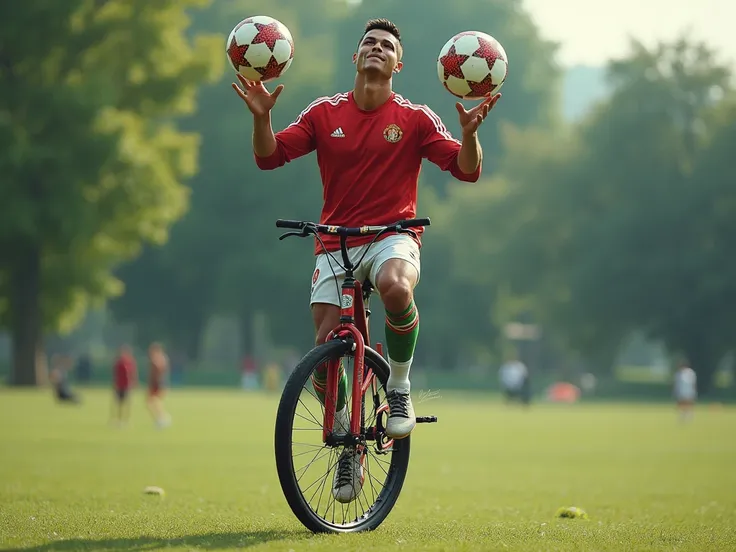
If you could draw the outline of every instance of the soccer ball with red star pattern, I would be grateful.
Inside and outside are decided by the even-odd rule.
[[[232,30],[227,40],[226,51],[229,60],[233,68],[249,80],[266,82],[276,79],[285,73],[293,61],[294,45],[292,36],[288,28],[277,20],[267,16],[255,16],[244,19]]]
[[[505,81],[508,69],[508,60],[505,50],[499,42],[489,35],[478,31],[466,31],[453,36],[442,48],[438,57],[437,64],[439,79],[447,90],[455,96],[465,99],[480,99],[497,92]]]

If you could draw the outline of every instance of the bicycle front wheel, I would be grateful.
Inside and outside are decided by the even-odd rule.
[[[351,382],[353,359],[349,343],[339,340],[332,340],[317,347],[305,356],[293,371],[284,388],[277,414],[275,432],[275,451],[277,471],[283,492],[292,511],[305,527],[314,532],[352,532],[372,530],[380,525],[395,505],[403,485],[408,467],[410,448],[410,437],[393,441],[385,435],[385,425],[388,413],[385,388],[389,373],[389,365],[375,350],[365,347],[365,374],[370,369],[376,378],[362,396],[361,433],[358,449],[364,454],[362,489],[353,500],[347,503],[338,502],[332,493],[333,480],[340,456],[345,447],[341,444],[332,446],[323,442],[324,407],[313,389],[311,377],[317,368],[329,360],[341,359]],[[347,402],[349,408],[352,403],[349,396]]]

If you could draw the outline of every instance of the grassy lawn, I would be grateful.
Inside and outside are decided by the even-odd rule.
[[[671,406],[584,405],[564,406],[537,404],[527,411],[504,406],[493,397],[440,393],[440,397],[415,405],[418,414],[438,414],[439,424],[419,426],[413,436],[410,470],[400,500],[385,522],[374,533],[313,536],[298,523],[285,502],[275,472],[271,437],[278,396],[234,391],[173,390],[167,399],[174,423],[164,431],[155,429],[144,408],[142,393],[136,394],[131,426],[120,430],[107,424],[111,392],[86,389],[81,407],[54,404],[48,391],[0,391],[0,548],[4,550],[283,550],[362,550],[587,550],[736,550],[736,408],[700,406],[692,423],[680,425]],[[589,520],[554,518],[560,506],[579,506],[588,512]],[[167,492],[163,498],[142,493],[147,485],[161,486]]]

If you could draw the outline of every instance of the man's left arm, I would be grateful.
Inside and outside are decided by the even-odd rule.
[[[460,102],[456,102],[456,109],[459,115],[459,121],[462,131],[462,146],[458,156],[458,164],[461,171],[465,173],[474,173],[482,163],[482,151],[477,134],[479,128],[502,95],[500,93],[492,96],[488,95],[484,100],[470,110],[466,110]]]
[[[469,134],[463,135],[462,144],[457,156],[457,164],[460,171],[465,174],[473,174],[479,171],[482,164],[482,150],[480,142],[478,138],[477,131]]]
[[[426,116],[422,120],[420,131],[423,137],[421,145],[422,155],[437,165],[443,170],[449,171],[458,180],[470,182],[475,182],[479,179],[482,169],[482,150],[477,132],[480,126],[501,96],[497,95],[488,97],[472,109],[466,111],[459,101],[456,105],[462,130],[462,143],[452,137],[438,116],[426,106],[422,106],[422,110]]]
[[[475,182],[479,179],[482,168],[482,158],[480,145],[477,134],[460,142],[451,135],[437,115],[428,108],[421,109],[427,117],[421,117],[419,126],[420,140],[420,150],[422,157],[437,165],[441,170],[449,172],[458,180],[468,182]]]

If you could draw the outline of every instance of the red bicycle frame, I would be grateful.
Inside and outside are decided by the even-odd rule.
[[[360,414],[362,397],[371,385],[375,376],[370,368],[364,375],[364,361],[365,347],[370,345],[370,338],[368,324],[363,297],[363,289],[360,281],[354,279],[344,284],[341,291],[341,310],[340,315],[341,323],[328,335],[327,339],[352,337],[354,344],[354,370],[353,375],[350,432],[354,435],[359,435],[361,420]],[[338,392],[339,368],[341,359],[328,360],[325,399],[325,409],[323,431],[323,442],[327,439],[333,428]],[[377,346],[377,352],[382,355],[382,348],[380,342]]]
[[[354,267],[348,258],[347,241],[348,236],[376,235],[371,244],[386,232],[397,232],[406,231],[410,228],[427,226],[431,223],[429,218],[402,220],[387,226],[364,226],[353,228],[290,220],[276,220],[276,227],[287,228],[297,231],[284,233],[279,239],[294,236],[304,237],[321,233],[340,236],[340,244],[347,275],[341,288],[340,323],[325,339],[342,338],[351,338],[353,343],[354,369],[352,387],[352,408],[350,426],[350,433],[355,437],[359,437],[361,428],[362,398],[369,387],[373,386],[375,393],[375,375],[370,369],[364,374],[365,360],[365,347],[370,347],[369,332],[361,282],[355,280],[352,272]],[[325,443],[332,432],[335,417],[340,363],[340,359],[328,361],[325,395],[323,437]],[[381,343],[376,345],[376,352],[383,357]],[[388,408],[381,407],[382,412]],[[324,243],[319,240],[323,248]]]

